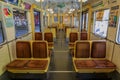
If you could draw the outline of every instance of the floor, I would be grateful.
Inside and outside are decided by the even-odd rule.
[[[59,31],[57,34],[57,38],[54,46],[54,57],[53,64],[54,62],[53,66],[51,66],[49,71],[50,75],[49,73],[50,77],[48,78],[51,80],[75,80],[76,76],[75,78],[75,72],[73,67],[71,58],[69,54],[68,44],[66,43],[65,36],[63,35],[65,35],[63,31]]]

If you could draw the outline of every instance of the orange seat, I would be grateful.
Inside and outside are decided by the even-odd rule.
[[[96,68],[115,68],[116,67],[113,63],[108,60],[94,60],[94,61],[96,64]]]
[[[84,32],[79,33],[81,34],[80,39],[81,40],[87,40],[87,34],[88,33]]]
[[[74,53],[76,58],[89,58],[90,52],[90,43],[88,42],[76,42],[75,46],[76,48],[75,49],[75,53]]]
[[[53,36],[52,32],[47,32],[45,33],[44,34],[44,40],[48,41],[48,43],[51,42],[53,42]]]
[[[16,52],[17,58],[31,58],[31,53],[30,42],[26,41],[17,41],[16,44]]]
[[[96,63],[95,65],[94,61],[90,60],[76,60],[74,61],[77,69],[86,68],[95,68],[96,67]]]
[[[92,44],[91,57],[94,58],[105,58],[106,54],[106,42],[104,41],[93,41]]]
[[[13,61],[7,65],[7,68],[12,69],[24,69],[26,65],[29,61],[30,60],[15,60]]]
[[[48,43],[48,47],[49,49],[53,49],[54,47],[53,39],[53,35],[52,32],[48,32],[44,33],[44,41],[45,39]]]
[[[35,40],[42,40],[43,39],[42,34],[42,32],[36,32],[35,35]]]
[[[14,61],[10,63],[7,65],[7,69],[12,70],[46,70],[46,69],[48,65],[48,60],[14,60]]]
[[[32,43],[33,47],[32,45],[33,51],[33,58],[47,58],[48,56],[47,43],[48,42],[43,41],[39,42],[41,41],[37,42],[34,42]]]
[[[46,69],[48,64],[48,60],[30,60],[28,64],[26,66],[28,69],[37,70],[35,69],[44,70]]]
[[[78,40],[78,33],[76,32],[72,32],[70,33],[69,42],[69,48],[73,48],[74,46],[74,42]]]

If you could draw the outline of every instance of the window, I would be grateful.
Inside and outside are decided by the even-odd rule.
[[[16,33],[16,37],[22,36],[23,35],[27,33],[28,33],[28,26],[27,15],[26,17],[27,12],[26,11],[18,10],[14,9],[13,13],[14,21],[15,29]]]
[[[1,44],[4,40],[3,31],[2,26],[2,22],[0,20],[0,42]]]
[[[87,32],[88,26],[88,12],[84,12],[86,13],[82,13],[82,30],[84,30],[84,28]]]
[[[35,32],[41,32],[41,28],[40,17],[40,12],[35,10],[34,11],[34,16],[35,28]]]
[[[120,16],[119,18],[118,29],[117,34],[116,41],[119,45],[120,43]]]
[[[103,10],[95,12],[95,16],[93,17],[95,17],[94,28],[94,33],[104,38],[107,36],[108,23],[110,10],[108,8],[107,10]]]
[[[79,21],[77,17],[75,15],[74,20],[74,27],[78,27],[79,25]]]

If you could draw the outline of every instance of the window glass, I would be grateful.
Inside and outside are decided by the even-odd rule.
[[[100,36],[105,38],[107,35],[108,23],[110,10],[108,9],[106,10],[104,10],[95,12],[95,16],[93,17],[95,17],[94,28],[94,33]]]
[[[88,13],[86,13],[86,32],[88,29]]]
[[[79,27],[79,21],[77,17],[74,17],[74,27]]]
[[[88,13],[82,13],[82,30],[84,30],[84,28],[87,32],[88,26]]]
[[[2,26],[2,22],[0,20],[0,42],[1,44],[4,40],[3,31]]]
[[[16,37],[22,36],[23,35],[27,33],[28,33],[28,27],[27,14],[26,16],[27,12],[25,11],[19,10],[15,10],[13,11],[14,23],[15,27]]]
[[[34,11],[34,16],[35,28],[35,32],[41,32],[41,28],[40,17],[40,12],[38,11]]]
[[[120,43],[120,16],[119,18],[118,29],[117,34],[116,41],[119,45]]]

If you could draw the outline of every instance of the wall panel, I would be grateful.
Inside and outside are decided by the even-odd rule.
[[[113,60],[112,60],[117,66],[117,70],[120,74],[120,45],[116,45],[115,43],[114,53],[113,56]]]
[[[0,49],[0,75],[2,75],[6,69],[5,69],[7,64],[10,62],[9,53],[7,45],[3,45]]]

